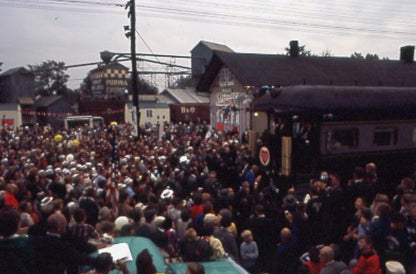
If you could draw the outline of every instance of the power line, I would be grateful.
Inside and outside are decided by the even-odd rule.
[[[205,18],[209,17],[213,21],[221,21],[221,23],[232,25],[237,21],[241,27],[241,20],[247,20],[242,24],[246,25],[259,26],[257,25],[267,26],[270,28],[280,28],[284,27],[289,28],[294,28],[303,30],[316,29],[323,30],[321,29],[346,32],[354,31],[358,31],[364,34],[383,35],[407,37],[414,36],[416,33],[409,31],[387,30],[373,28],[341,26],[318,23],[308,23],[286,20],[281,20],[269,18],[270,19],[251,16],[244,17],[236,15],[219,13],[217,12],[203,12],[195,10],[187,10],[176,8],[154,7],[146,5],[137,5],[141,10],[145,10],[153,14],[169,14],[175,18],[179,15],[184,15],[188,17],[193,21],[192,19],[197,20],[202,16]],[[67,3],[88,5],[95,6],[93,5],[117,7],[121,5],[114,3],[106,3],[76,0],[48,0],[57,3]],[[19,1],[21,2],[30,3],[27,1]]]

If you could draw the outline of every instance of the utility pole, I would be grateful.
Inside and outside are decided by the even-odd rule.
[[[135,0],[130,0],[128,4],[130,7],[130,13],[129,11],[130,19],[130,31],[131,53],[132,75],[132,81],[133,109],[136,108],[137,137],[140,137],[140,110],[139,105],[138,82],[137,62],[136,57],[136,45],[135,41],[136,35],[136,21],[135,4]]]

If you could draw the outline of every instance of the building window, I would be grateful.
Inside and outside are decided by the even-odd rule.
[[[146,110],[146,116],[149,118],[153,117],[153,113],[152,110]]]
[[[220,71],[219,76],[219,85],[222,87],[229,86],[233,86],[234,84],[234,78],[232,73],[229,68],[224,68]]]
[[[374,132],[373,139],[373,144],[377,146],[389,146],[396,145],[398,140],[398,128],[396,127],[376,127]]]
[[[160,118],[159,114],[157,117],[158,121]]]
[[[342,151],[357,148],[359,143],[359,129],[357,128],[337,128],[339,129],[335,129],[328,131],[327,136],[327,151],[331,152],[332,151]]]
[[[164,116],[163,114],[162,119],[165,120],[165,115]],[[415,132],[416,132],[416,131],[415,130]]]

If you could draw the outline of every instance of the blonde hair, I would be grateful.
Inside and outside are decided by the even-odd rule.
[[[241,238],[244,239],[249,238],[247,237],[252,236],[252,232],[249,230],[244,230],[241,234]]]

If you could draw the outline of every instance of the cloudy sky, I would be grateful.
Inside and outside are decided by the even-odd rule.
[[[203,0],[136,0],[137,28],[141,37],[137,36],[137,52],[162,54],[189,55],[190,50],[201,40],[224,44],[238,52],[283,53],[290,40],[296,40],[317,55],[327,50],[335,56],[350,56],[352,52],[373,53],[392,59],[398,59],[400,46],[416,44],[416,23],[414,16],[416,9],[416,2],[412,0],[342,0],[337,1],[329,0],[237,0],[233,1]],[[123,26],[130,24],[124,6],[127,1],[113,0],[0,0],[0,62],[4,63],[2,67],[3,71],[10,68],[40,63],[47,60],[63,61],[68,65],[100,61],[99,53],[106,49],[115,52],[129,52],[129,41],[124,35]],[[78,88],[80,82],[93,66],[67,70],[70,76],[69,87]],[[141,64],[143,70],[157,69],[153,65]],[[157,85],[163,85],[163,79],[159,78]],[[183,61],[176,60],[176,63],[191,65]],[[160,60],[170,62],[174,60]]]

